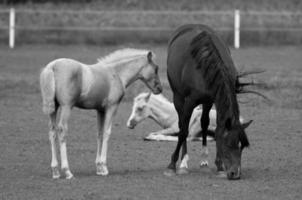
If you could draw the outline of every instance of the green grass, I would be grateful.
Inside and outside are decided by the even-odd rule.
[[[141,84],[136,83],[128,89],[126,99],[121,104],[112,126],[113,130],[109,143],[108,157],[109,177],[96,176],[94,163],[96,152],[96,113],[92,111],[73,109],[69,123],[69,131],[67,142],[70,167],[76,178],[70,181],[62,179],[58,180],[51,180],[50,157],[50,150],[47,132],[47,116],[42,114],[41,103],[38,80],[40,69],[55,58],[68,57],[90,64],[95,63],[97,58],[117,49],[128,46],[151,49],[157,54],[157,62],[160,67],[160,77],[165,87],[163,92],[171,100],[171,92],[168,86],[166,76],[166,46],[150,44],[134,44],[117,46],[35,45],[22,45],[12,51],[5,46],[0,46],[0,131],[0,199],[8,200],[23,199],[56,200],[109,199],[193,199],[231,199],[238,200],[245,199],[249,200],[260,199],[301,199],[301,181],[302,167],[301,110],[302,94],[301,84],[301,62],[302,48],[295,46],[262,47],[244,48],[231,51],[237,66],[245,66],[245,69],[266,69],[265,73],[252,77],[258,81],[264,82],[267,86],[258,89],[268,96],[275,102],[271,105],[265,104],[262,99],[248,96],[249,103],[240,104],[241,115],[246,119],[254,119],[253,123],[247,130],[251,145],[248,149],[244,150],[242,158],[242,179],[237,181],[230,181],[216,177],[214,161],[215,157],[215,143],[209,143],[209,170],[199,169],[201,142],[190,142],[188,146],[190,157],[190,174],[182,176],[166,177],[163,172],[168,164],[172,152],[177,144],[170,142],[146,142],[141,139],[152,131],[160,129],[155,123],[147,120],[132,130],[127,129],[126,122],[131,112],[132,98],[141,91],[148,91],[146,87]],[[245,100],[244,95],[240,100]]]

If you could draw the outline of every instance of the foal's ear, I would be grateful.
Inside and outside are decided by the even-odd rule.
[[[242,124],[243,129],[246,129],[253,121],[254,120],[250,120],[250,121],[243,123]]]
[[[148,61],[152,61],[152,57],[153,55],[151,51],[149,51],[147,55]]]
[[[150,91],[146,97],[145,96],[145,101],[148,102],[150,98],[151,94],[151,93]]]

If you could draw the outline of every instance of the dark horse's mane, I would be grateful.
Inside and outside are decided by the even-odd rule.
[[[271,101],[266,96],[258,92],[250,90],[245,89],[246,86],[258,85],[262,85],[261,84],[252,82],[243,83],[239,80],[241,77],[245,77],[251,74],[255,74],[265,72],[261,70],[254,70],[246,72],[247,71],[240,72],[238,73],[231,58],[231,54],[230,50],[226,44],[218,37],[217,37],[215,32],[209,27],[205,25],[201,24],[188,24],[183,26],[176,30],[174,36],[173,34],[170,40],[169,39],[168,47],[170,47],[173,42],[180,36],[186,33],[194,30],[199,33],[192,42],[191,46],[195,46],[195,47],[198,51],[199,46],[198,46],[200,41],[198,40],[200,39],[204,41],[212,41],[213,46],[209,49],[216,50],[217,56],[218,57],[223,61],[225,65],[229,67],[228,71],[229,70],[231,69],[234,74],[236,74],[236,83],[235,81],[236,94],[252,93],[258,95],[262,97],[266,100]],[[200,36],[204,33],[204,37]],[[195,45],[194,42],[198,42]]]
[[[236,97],[236,82],[237,72],[231,59],[229,55],[222,56],[229,53],[225,51],[224,46],[218,46],[220,41],[213,41],[213,40],[218,40],[218,38],[212,38],[214,35],[206,31],[203,31],[194,37],[190,45],[190,52],[193,59],[195,60],[197,68],[201,70],[206,83],[209,90],[213,91],[212,95],[223,113],[229,113],[229,116],[223,116],[227,118],[231,118],[231,124],[234,124],[235,120],[239,118],[239,111],[237,102]],[[232,109],[233,112],[226,112],[228,109]],[[217,47],[221,48],[223,49],[217,49]]]
[[[238,73],[232,60],[228,47],[215,35],[213,31],[207,27],[207,29],[202,31],[193,38],[190,44],[189,52],[194,60],[195,60],[197,69],[201,70],[205,80],[206,86],[212,93],[217,109],[219,109],[221,113],[222,121],[230,124],[230,126],[237,126],[239,121],[239,108],[237,100],[238,87],[240,86],[238,78]],[[239,135],[242,149],[243,148],[250,145],[247,137],[245,133]]]

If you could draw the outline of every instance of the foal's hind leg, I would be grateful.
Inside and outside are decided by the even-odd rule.
[[[50,127],[49,134],[49,138],[51,146],[51,152],[52,154],[51,161],[52,175],[53,179],[58,179],[60,176],[59,168],[58,167],[58,163],[56,147],[56,140],[57,136],[56,129],[56,120],[57,108],[54,112],[50,114],[49,129]]]
[[[61,167],[62,171],[64,171],[66,178],[66,179],[70,179],[74,176],[73,175],[70,171],[68,161],[67,152],[66,141],[66,137],[68,129],[68,124],[67,126],[68,120],[70,115],[71,107],[66,105],[61,107],[60,119],[58,125],[58,132],[60,148],[61,160]]]
[[[203,104],[203,108],[202,115],[200,121],[201,126],[202,130],[202,143],[201,160],[200,165],[201,167],[206,166],[208,166],[208,154],[207,141],[207,137],[208,127],[210,122],[209,115],[210,109],[211,111],[212,104]]]

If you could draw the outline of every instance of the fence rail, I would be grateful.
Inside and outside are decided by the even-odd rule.
[[[95,26],[87,25],[77,25],[73,20],[73,25],[68,24],[51,25],[53,24],[22,24],[18,23],[18,16],[22,19],[27,15],[33,15],[38,18],[44,15],[51,15],[50,18],[54,15],[60,16],[63,15],[88,16],[94,16],[93,19],[98,19],[97,17],[109,15],[112,16],[124,16],[120,18],[120,20],[130,16],[138,15],[144,17],[155,17],[159,16],[177,18],[177,17],[194,16],[218,16],[224,21],[226,17],[234,22],[228,22],[226,26],[222,25],[212,26],[215,30],[222,31],[233,31],[234,35],[234,48],[240,48],[240,31],[261,31],[290,32],[302,32],[302,12],[296,12],[282,11],[278,12],[274,11],[241,11],[237,10],[231,11],[175,11],[171,10],[161,11],[155,11],[151,10],[143,11],[107,11],[85,10],[81,11],[71,10],[45,10],[23,9],[16,9],[12,8],[10,9],[0,9],[0,15],[7,15],[8,22],[6,25],[0,21],[0,30],[8,30],[9,36],[9,44],[10,48],[14,48],[15,44],[15,31],[18,30],[43,31],[47,30],[72,31],[145,31],[171,31],[175,29],[175,24],[171,26],[158,26],[156,23],[151,25],[134,25],[125,26],[113,25],[101,25],[99,24]],[[281,18],[294,17],[298,18],[297,22],[299,26],[290,27],[285,22],[282,26],[262,27],[254,27],[244,24],[244,19],[249,17],[268,17]],[[201,23],[198,18],[192,20],[190,19],[190,23]]]

